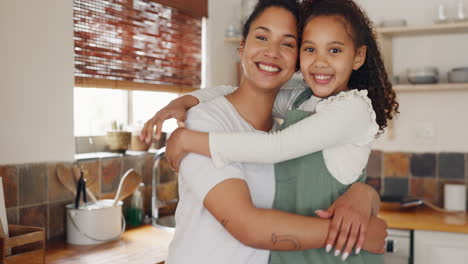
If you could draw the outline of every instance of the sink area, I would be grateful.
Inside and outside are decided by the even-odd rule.
[[[153,219],[153,226],[155,226],[159,228],[168,229],[166,230],[174,231],[175,229],[175,217],[174,215],[170,215],[168,216],[163,216],[156,219]]]

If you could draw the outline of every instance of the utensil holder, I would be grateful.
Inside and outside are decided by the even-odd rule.
[[[15,225],[8,225],[10,237],[8,238],[0,238],[0,244],[1,248],[0,257],[0,263],[11,264],[45,264],[45,229],[43,228]]]

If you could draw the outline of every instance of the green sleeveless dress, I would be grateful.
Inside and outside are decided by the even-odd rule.
[[[318,152],[280,163],[275,164],[275,171],[276,185],[275,198],[273,207],[280,210],[303,215],[314,216],[317,209],[326,209],[340,196],[348,190],[349,185],[345,185],[336,180],[331,174],[326,167],[322,151]],[[286,252],[282,251],[271,251],[269,264],[322,264],[341,263],[362,264],[366,263],[377,264],[383,263],[383,256],[369,253],[363,250],[357,255],[351,253],[344,263],[341,259],[341,255],[337,257],[333,256],[334,249],[328,253],[323,248],[319,249]],[[311,113],[296,109],[312,95],[310,89],[307,89],[296,99],[291,110],[287,112],[285,120],[281,127],[283,129],[309,116]],[[366,177],[365,171],[357,181],[364,182]]]

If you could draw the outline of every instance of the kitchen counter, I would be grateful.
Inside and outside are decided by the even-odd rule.
[[[173,236],[173,232],[163,229],[154,227],[150,225],[147,225],[128,230],[122,235],[121,239],[103,244],[87,246],[79,246],[69,245],[64,242],[49,244],[46,253],[46,264],[84,264],[88,263],[111,264],[148,264],[163,263],[167,256],[169,244]]]
[[[463,233],[468,234],[468,213],[458,214],[448,214],[440,213],[426,207],[420,208],[408,211],[387,211],[381,210],[379,216],[387,222],[389,228],[433,231],[444,232]]]
[[[148,264],[163,263],[167,256],[169,244],[173,236],[173,232],[163,229],[154,227],[150,225],[144,226],[132,229],[126,231],[120,240],[98,245],[86,246],[77,246],[69,245],[63,242],[59,243],[53,243],[49,245],[46,254],[46,264],[84,264],[88,263],[111,264]],[[424,230],[444,232],[463,233],[468,234],[468,213],[460,214],[447,214],[439,213],[428,208],[420,208],[410,211],[389,211],[381,210],[379,216],[387,221],[389,228],[398,229]]]

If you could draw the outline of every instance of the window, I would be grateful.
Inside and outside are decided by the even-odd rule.
[[[131,91],[112,89],[80,88],[75,88],[74,92],[75,102],[74,107],[75,123],[75,136],[101,136],[111,129],[111,122],[115,120],[119,124],[123,124],[125,129],[133,131],[138,129],[159,110],[172,100],[178,97],[178,94],[166,92],[138,91]],[[175,120],[170,120],[164,123],[163,132],[171,132],[178,127]]]
[[[207,0],[129,0],[74,0],[75,81],[74,101],[75,136],[93,136],[104,135],[110,128],[113,120],[128,127],[148,120],[153,114],[179,95],[199,88],[202,82],[202,37],[203,17],[207,16]],[[176,121],[165,123],[163,130],[169,132],[176,128]]]

